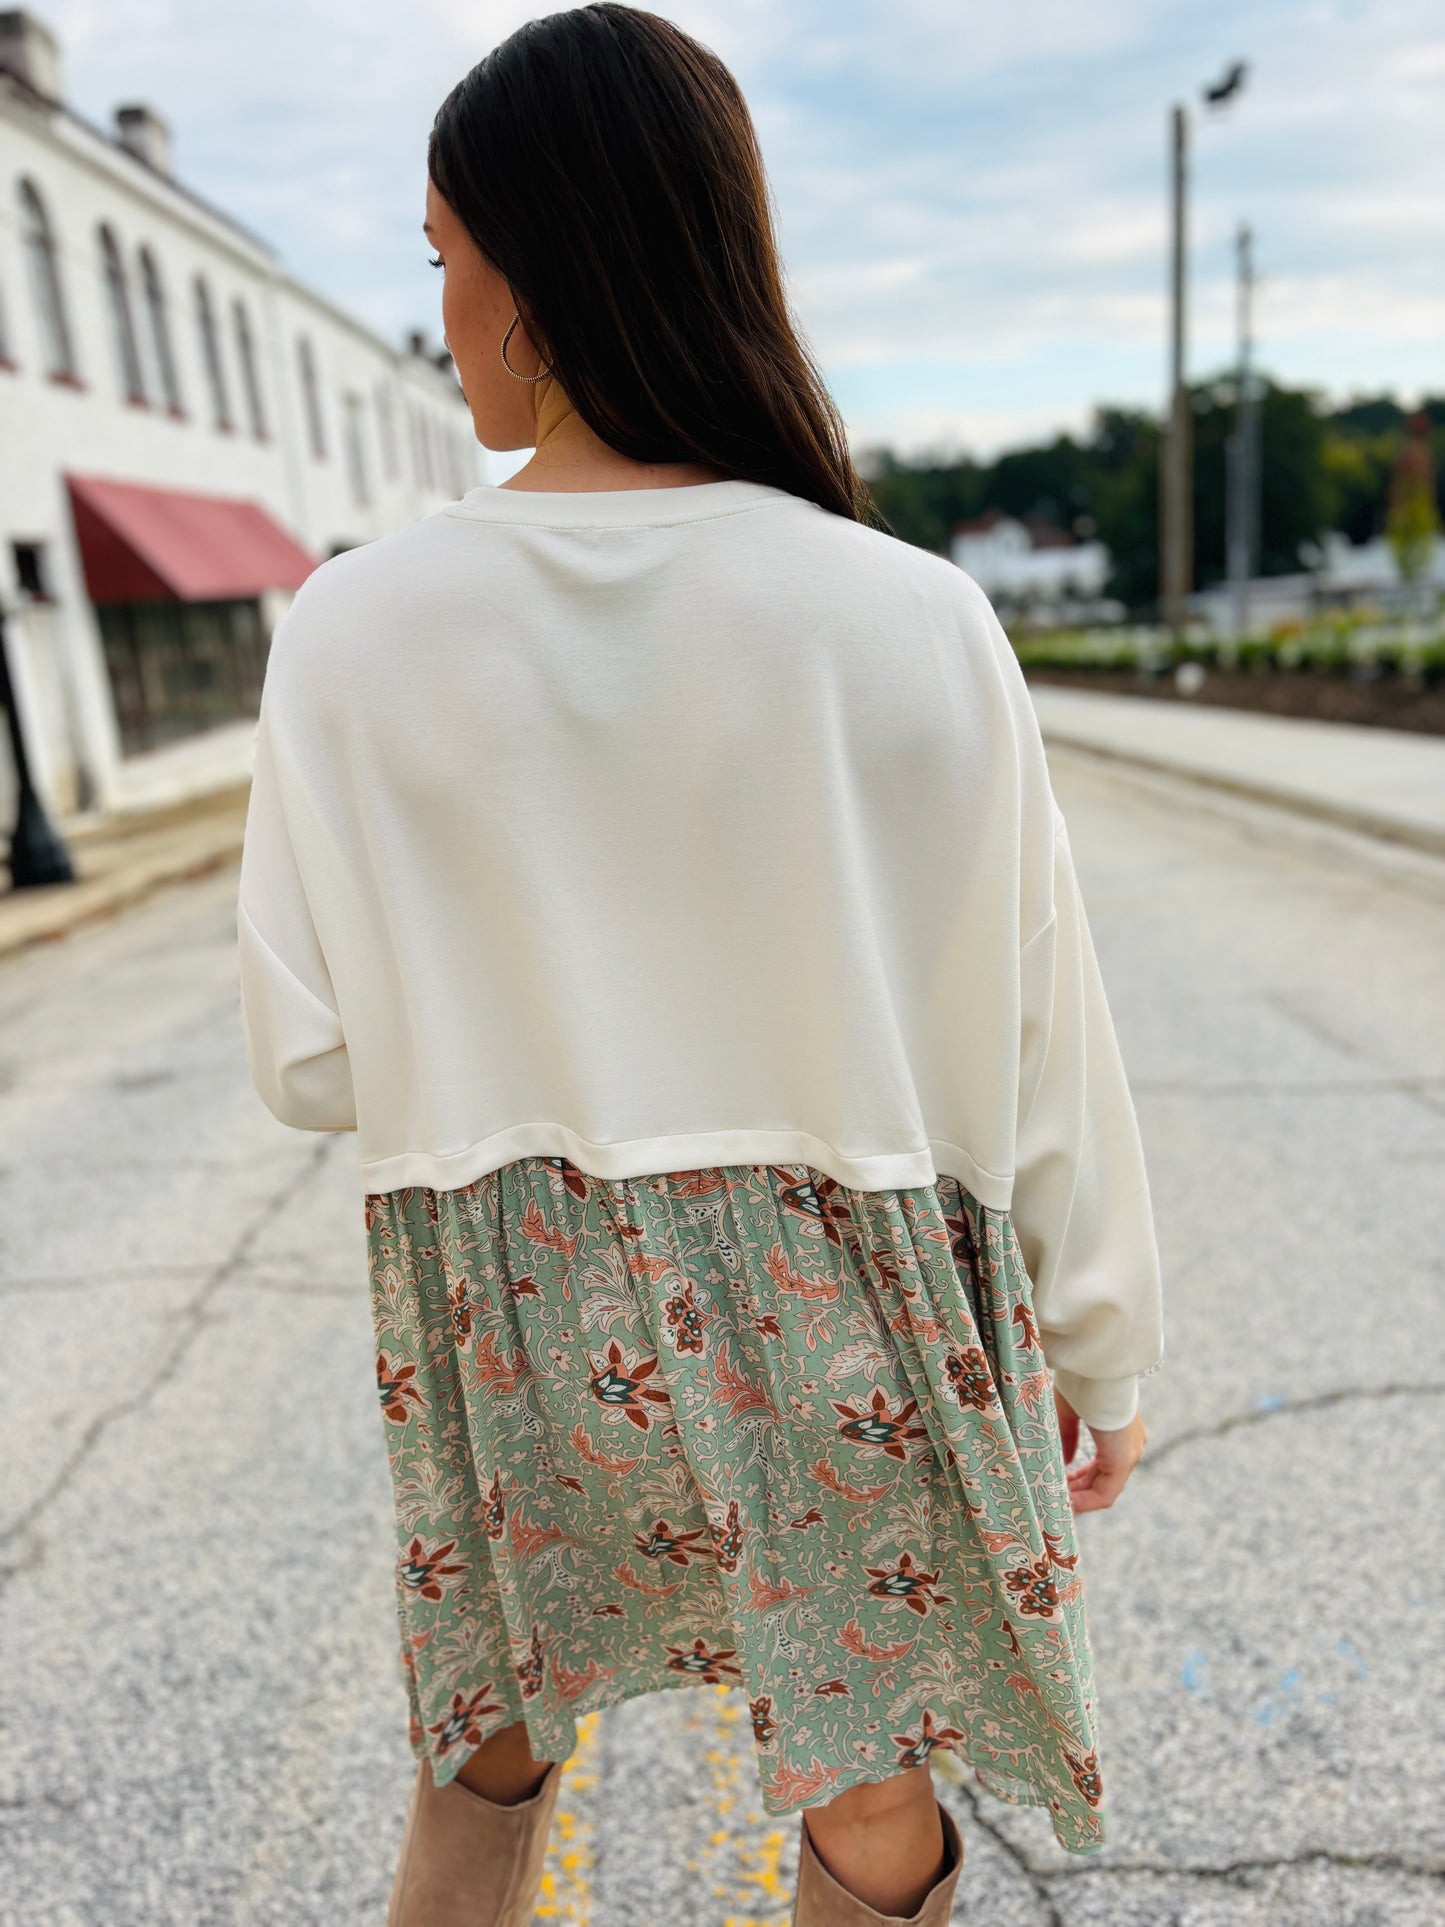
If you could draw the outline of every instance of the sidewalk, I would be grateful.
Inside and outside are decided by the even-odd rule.
[[[250,785],[244,784],[158,811],[138,813],[89,824],[65,823],[59,826],[70,851],[78,881],[0,894],[0,956],[67,935],[73,928],[131,906],[164,885],[203,875],[239,856]]]
[[[1035,682],[1029,688],[1045,739],[1162,771],[1344,825],[1353,830],[1445,855],[1445,738],[1349,724],[1269,716],[1255,712],[1145,697],[1119,696]]]

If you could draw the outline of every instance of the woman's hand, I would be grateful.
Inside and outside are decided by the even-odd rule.
[[[1056,1386],[1054,1393],[1072,1506],[1075,1514],[1112,1506],[1142,1455],[1149,1435],[1139,1410],[1127,1426],[1115,1429],[1088,1427],[1095,1444],[1095,1456],[1074,1466],[1080,1432],[1080,1417]]]

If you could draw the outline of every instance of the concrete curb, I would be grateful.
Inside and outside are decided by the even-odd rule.
[[[239,858],[244,832],[244,790],[198,801],[192,809],[168,808],[152,817],[62,828],[71,846],[79,881],[30,889],[0,897],[0,958],[67,937],[71,932],[132,907],[165,887],[209,875]]]
[[[1040,730],[1045,739],[1098,757],[1156,771],[1210,789],[1221,790],[1342,826],[1373,837],[1399,843],[1437,855],[1445,855],[1445,831],[1357,804],[1341,804],[1328,797],[1260,780],[1247,781],[1224,772],[1214,772],[1130,747],[1108,746],[1059,724],[1043,723]]]

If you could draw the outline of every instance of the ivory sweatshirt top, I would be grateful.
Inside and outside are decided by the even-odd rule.
[[[409,526],[323,563],[275,629],[264,682],[237,901],[241,1004],[250,1075],[271,1112],[299,1129],[356,1132],[363,1190],[459,1187],[519,1156],[548,1154],[611,1178],[727,1164],[800,1162],[866,1190],[923,1186],[945,1173],[1012,1219],[1033,1284],[1042,1348],[1060,1389],[1088,1423],[1125,1425],[1163,1349],[1159,1265],[1141,1138],[1037,721],[1016,656],[985,593],[957,566],[779,489],[735,478],[699,486],[567,494],[480,487]]]

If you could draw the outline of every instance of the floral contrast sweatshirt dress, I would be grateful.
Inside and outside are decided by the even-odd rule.
[[[707,1682],[747,1694],[766,1809],[781,1816],[952,1749],[999,1798],[1046,1807],[1063,1846],[1091,1853],[1108,1835],[1081,1571],[1053,1386],[1094,1426],[1126,1425],[1163,1350],[1159,1265],[1139,1130],[1035,716],[1015,655],[985,595],[954,565],[774,487],[735,479],[690,487],[561,494],[484,487],[313,572],[274,634],[265,681],[237,905],[242,1013],[250,1074],[272,1113],[294,1128],[356,1133],[380,1394],[395,1499],[397,1605],[413,1747],[444,1785],[490,1732],[524,1719],[537,1757],[565,1758],[581,1714],[645,1692]]]

